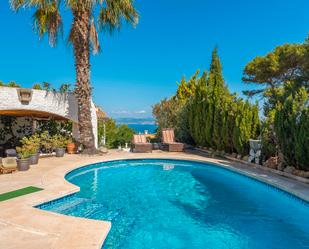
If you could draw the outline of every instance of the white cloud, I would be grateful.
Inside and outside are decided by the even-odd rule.
[[[111,112],[113,114],[130,114],[130,112],[126,110],[116,110]]]
[[[144,110],[139,110],[141,111],[136,111],[135,114],[144,114],[148,113]]]

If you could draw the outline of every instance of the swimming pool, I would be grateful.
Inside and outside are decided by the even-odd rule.
[[[285,248],[290,249],[309,248],[309,205],[273,187],[239,174],[230,171],[215,165],[190,161],[151,159],[145,160],[128,160],[105,162],[77,169],[66,175],[67,180],[80,187],[80,192],[64,198],[39,206],[42,209],[73,216],[112,221],[112,227],[103,247],[107,249],[123,248],[130,249],[154,248],[158,249],[169,248],[175,249],[182,248],[198,249],[205,248],[213,249],[234,248]]]

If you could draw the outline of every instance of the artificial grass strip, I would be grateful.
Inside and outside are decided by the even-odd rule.
[[[21,196],[36,192],[43,190],[42,188],[38,188],[33,186],[29,186],[29,187],[24,188],[9,192],[1,194],[0,195],[0,202],[4,201]]]

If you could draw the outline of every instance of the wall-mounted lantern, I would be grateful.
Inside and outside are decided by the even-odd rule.
[[[32,98],[32,89],[20,88],[18,88],[17,91],[19,100],[23,105],[27,105],[31,102]]]

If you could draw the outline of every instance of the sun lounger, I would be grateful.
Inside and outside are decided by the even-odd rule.
[[[140,135],[133,135],[132,147],[132,151],[136,153],[139,153],[152,152],[152,144],[147,142],[146,135],[142,134]]]
[[[5,157],[7,158],[2,158],[0,161],[0,169],[1,173],[5,174],[7,173],[11,173],[17,170],[17,165],[16,158],[14,157]]]
[[[183,151],[184,147],[184,144],[182,143],[175,142],[175,140],[174,129],[170,128],[165,128],[163,129],[162,130],[162,141],[163,149],[168,151],[171,152],[179,152]]]

